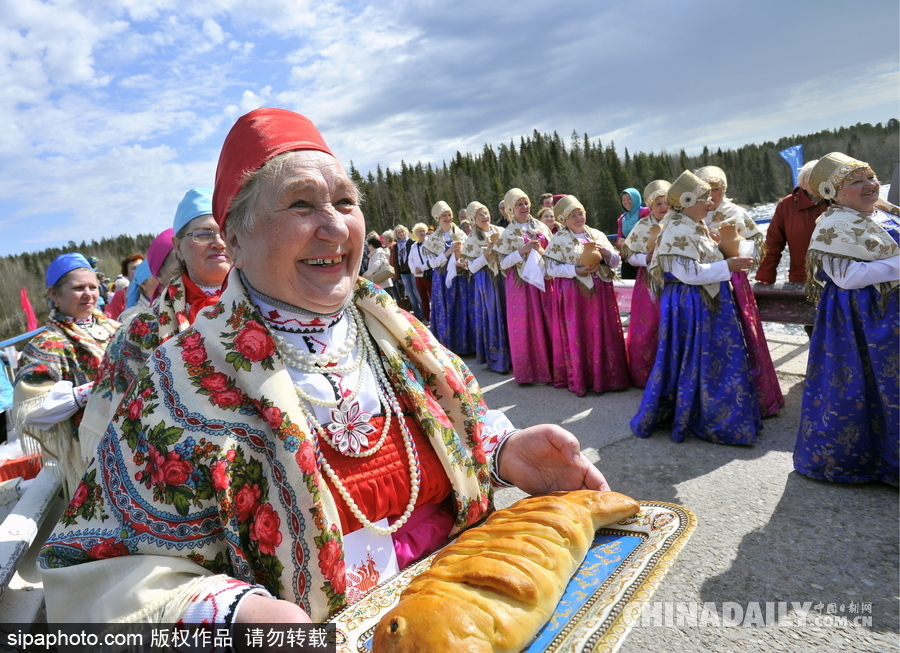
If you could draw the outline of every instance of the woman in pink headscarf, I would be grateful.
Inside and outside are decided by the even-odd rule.
[[[174,230],[170,227],[158,235],[151,243],[147,252],[147,258],[140,264],[135,272],[134,283],[128,286],[127,293],[126,308],[119,317],[119,321],[124,326],[126,331],[131,321],[136,315],[149,309],[152,302],[177,272],[177,258],[173,251],[173,242]]]

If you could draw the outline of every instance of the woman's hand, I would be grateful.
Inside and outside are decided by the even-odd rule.
[[[726,260],[730,271],[732,272],[749,270],[753,264],[753,259],[744,257],[731,257]]]
[[[270,598],[262,594],[252,594],[244,598],[235,617],[235,623],[312,623],[310,617],[302,608],[291,602],[284,600]]]
[[[501,449],[498,467],[500,477],[530,494],[538,494],[561,490],[571,491],[581,489],[610,490],[608,483],[598,469],[580,453],[580,444],[573,434],[559,426],[551,424],[543,424],[520,430],[511,436]]]
[[[531,251],[536,248],[540,245],[539,241],[535,240],[531,240],[518,249],[518,252],[522,258],[526,258]]]
[[[251,594],[243,599],[235,617],[235,623],[250,624],[268,623],[273,624],[300,624],[313,623],[306,612],[298,606],[288,601],[266,597],[261,594]],[[293,646],[289,644],[285,646],[281,643],[264,648],[274,653],[279,653],[283,651],[293,653],[304,653],[308,651],[317,650],[304,645],[300,642],[296,642]],[[260,649],[255,649],[247,642],[235,637],[234,648],[235,653],[251,653]]]
[[[601,254],[604,262],[608,264],[612,257],[615,253],[610,249],[598,244],[597,249]]]
[[[589,276],[598,270],[599,266],[597,265],[590,266],[576,265],[575,270],[576,274],[580,276]]]

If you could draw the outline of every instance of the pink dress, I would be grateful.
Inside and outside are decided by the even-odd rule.
[[[774,415],[784,406],[784,400],[763,330],[759,312],[747,273],[743,272],[733,272],[731,280],[739,316],[747,348],[752,376],[756,389],[760,412],[763,417]],[[743,238],[754,241],[758,250],[764,253],[764,236],[746,211],[726,198],[715,211],[709,214],[706,221],[711,232],[718,233],[721,226],[726,223],[732,223]]]
[[[521,263],[506,270],[506,308],[508,333],[513,375],[517,384],[542,383],[552,383],[561,377],[562,371],[554,372],[553,331],[553,279],[545,279],[545,292],[526,282],[519,275]],[[495,249],[502,256],[506,257],[526,242],[522,232],[522,224],[514,222],[505,229]],[[532,234],[540,240],[542,247],[546,248],[549,242],[549,228],[532,218],[530,225],[526,223],[526,228],[530,227]]]
[[[626,344],[632,381],[636,387],[645,387],[656,359],[660,318],[660,303],[651,296],[647,268],[652,250],[649,240],[656,238],[653,231],[657,231],[661,224],[653,215],[641,218],[632,230],[622,248],[622,255],[625,260],[631,260],[633,265],[638,268],[631,301],[631,309]]]
[[[631,307],[626,343],[629,370],[633,384],[638,387],[645,387],[656,358],[660,317],[660,307],[658,302],[652,298],[649,290],[647,268],[639,267],[632,294]]]
[[[733,272],[731,279],[738,312],[747,348],[751,374],[755,385],[761,416],[766,417],[774,415],[783,407],[785,403],[763,329],[758,309],[747,272]]]
[[[611,282],[614,276],[610,266],[604,265],[589,278],[591,288],[573,275],[575,264],[583,249],[582,238],[602,243],[607,249],[614,249],[604,235],[586,227],[587,234],[575,234],[562,227],[548,247],[545,257],[548,273],[555,276],[555,297],[554,344],[563,359],[564,383],[554,383],[559,387],[566,387],[580,397],[590,390],[600,393],[613,390],[627,389],[631,385],[623,331],[614,289]],[[617,259],[611,265],[619,264]]]

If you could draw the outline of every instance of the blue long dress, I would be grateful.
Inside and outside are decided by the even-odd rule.
[[[683,283],[667,272],[665,287],[660,298],[661,316],[659,339],[656,358],[637,413],[631,422],[632,432],[639,437],[648,438],[656,428],[671,428],[671,440],[681,443],[689,434],[714,443],[752,445],[762,427],[755,390],[749,369],[746,349],[731,290],[727,280],[720,284],[718,309],[711,309],[703,299],[700,287]]]
[[[448,265],[455,264],[455,259],[451,254],[450,261],[433,270],[431,304],[431,329],[438,341],[454,353],[461,356],[474,353],[474,342],[469,315],[469,284],[467,275],[458,274],[448,289],[445,284]],[[453,244],[452,233],[438,235],[444,239],[444,252]],[[434,256],[433,252],[429,251],[429,256]]]
[[[485,266],[471,276],[472,299],[471,312],[474,322],[474,333],[476,361],[489,367],[493,371],[504,374],[510,372],[511,360],[507,333],[506,314],[505,282],[502,276],[493,274],[489,267]]]
[[[898,336],[900,329],[897,292],[890,294],[884,314],[878,307],[879,294],[873,286],[855,290],[841,289],[829,280],[820,298],[809,349],[807,374],[802,401],[800,424],[794,455],[794,467],[798,472],[817,479],[841,482],[865,482],[878,480],[898,485],[898,438],[900,434],[900,401],[898,388]]]

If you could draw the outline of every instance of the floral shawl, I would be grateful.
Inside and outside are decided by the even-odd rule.
[[[758,258],[757,263],[765,257],[765,235],[760,230],[747,211],[726,198],[711,216],[707,218],[707,225],[711,233],[717,234],[722,223],[727,222],[732,222],[736,225],[738,234],[748,240],[754,241]]]
[[[444,232],[438,227],[435,231],[427,236],[423,245],[425,249],[432,255],[442,254],[447,250],[447,245],[444,239]],[[455,223],[451,223],[450,233],[452,233],[452,242],[464,242],[467,238],[466,234]]]
[[[621,249],[621,255],[625,261],[633,254],[648,254],[648,242],[650,238],[650,229],[656,226],[661,226],[661,222],[659,221],[651,214],[638,222],[632,230]]]
[[[172,280],[165,290],[151,305],[149,309],[140,312],[118,330],[108,348],[99,368],[82,426],[82,445],[86,455],[86,462],[90,460],[112,417],[112,413],[155,348],[190,326],[189,305],[186,300],[186,294],[183,275]]]
[[[42,404],[48,392],[59,381],[70,381],[76,387],[94,381],[109,340],[120,324],[97,310],[93,311],[94,328],[107,336],[103,339],[96,338],[54,308],[49,315],[47,328],[31,340],[24,349],[16,376],[13,415],[16,430],[23,435],[22,442],[26,451],[37,451],[35,443],[39,443],[46,464],[58,468],[66,498],[70,497],[84,469],[78,433],[86,410],[81,408],[69,419],[59,423],[48,431],[26,425],[25,420],[30,413]]]
[[[822,257],[828,256],[848,264],[852,261],[868,261],[881,260],[900,255],[900,248],[887,231],[871,216],[838,205],[834,205],[817,219],[817,225],[812,237],[807,254],[807,296],[811,302],[817,302],[820,293],[826,282],[817,275],[822,270]],[[889,294],[897,291],[900,281],[893,280],[875,284],[884,304]]]
[[[272,595],[300,604],[314,621],[323,621],[345,605],[346,576],[339,514],[317,464],[316,442],[303,415],[290,378],[264,322],[247,293],[237,271],[233,270],[218,304],[200,314],[193,327],[158,347],[123,399],[82,482],[40,556],[51,619],[97,620],[178,619],[170,608],[188,602],[208,576],[219,574],[264,586]],[[411,322],[382,289],[360,278],[353,298],[380,353],[394,390],[431,441],[452,484],[456,521],[453,533],[476,522],[493,508],[490,475],[481,436],[486,407],[475,379],[461,360],[443,348],[419,322]],[[80,607],[76,596],[85,578],[91,578],[91,605]]]
[[[545,252],[544,256],[557,262],[567,264],[580,265],[580,257],[584,249],[582,241],[564,225],[551,240]],[[585,225],[584,229],[591,241],[606,248],[615,251],[605,234]],[[604,282],[611,282],[616,278],[616,274],[605,262],[601,262],[597,274]],[[593,288],[593,275],[589,276],[576,275],[576,279],[589,289]]]
[[[502,259],[520,248],[526,242],[523,233],[524,230],[529,230],[533,232],[539,232],[544,235],[548,243],[553,238],[553,234],[546,225],[532,217],[529,217],[529,223],[520,223],[513,219],[510,223],[503,231],[494,249]],[[525,263],[524,259],[516,264],[519,279],[521,279]]]
[[[463,245],[462,254],[465,260],[472,261],[478,258],[484,253],[484,248],[488,247],[487,234],[475,226]],[[491,255],[487,257],[487,264],[493,275],[499,274],[499,257],[496,251],[493,249]],[[503,232],[502,228],[496,225],[491,225],[491,233],[499,235]],[[478,238],[480,233],[483,238]]]
[[[674,261],[679,259],[688,265],[695,265],[699,263],[710,263],[723,260],[723,255],[719,250],[716,242],[711,238],[709,230],[703,222],[696,222],[682,213],[670,211],[664,219],[665,226],[660,233],[652,261],[649,267],[650,287],[655,297],[659,298],[665,283],[664,273],[671,272]],[[704,300],[711,307],[716,305],[720,288],[720,283],[712,283],[699,286]]]

